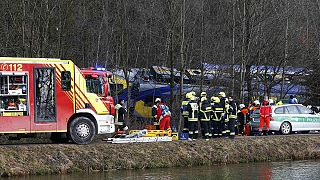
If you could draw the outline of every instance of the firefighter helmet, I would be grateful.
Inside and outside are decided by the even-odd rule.
[[[241,109],[245,108],[245,105],[243,104],[241,104],[239,105],[240,109]]]
[[[190,95],[192,95],[190,93],[186,93],[186,98],[189,99],[190,99]]]
[[[255,100],[254,103],[256,105],[260,105],[260,104],[259,100]]]
[[[208,99],[205,97],[201,97],[201,102],[206,101]]]
[[[194,96],[190,96],[190,100],[193,101],[197,100],[196,99],[196,97]]]
[[[190,94],[192,96],[196,96],[196,93],[193,91],[191,91]]]
[[[225,92],[220,92],[219,91],[218,96],[222,97],[226,97],[226,96]]]
[[[200,96],[202,97],[206,97],[207,95],[207,93],[205,92],[201,92]]]
[[[212,102],[215,103],[220,103],[220,99],[218,97],[212,96],[211,99]]]

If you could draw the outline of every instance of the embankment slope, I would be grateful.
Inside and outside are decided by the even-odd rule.
[[[270,161],[278,161],[290,159],[294,160],[313,159],[320,159],[320,135],[295,136],[276,136],[227,139],[216,139],[208,141],[200,140],[190,142],[186,141],[182,141],[151,143],[121,144],[111,144],[101,141],[88,145],[60,144],[34,144],[0,145],[0,172],[1,176],[29,175],[34,174],[53,174],[68,173],[90,171],[102,171],[118,169],[133,169],[152,168],[167,167],[190,166],[253,162]]]

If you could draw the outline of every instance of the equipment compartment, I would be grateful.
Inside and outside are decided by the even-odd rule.
[[[25,72],[0,72],[0,116],[28,116],[28,74]]]

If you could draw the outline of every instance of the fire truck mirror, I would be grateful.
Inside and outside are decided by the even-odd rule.
[[[109,92],[108,84],[106,83],[105,82],[104,87],[105,95],[108,96],[109,95],[108,91]]]
[[[62,71],[61,74],[61,85],[63,90],[66,91],[70,91],[71,89],[71,72],[69,71]]]

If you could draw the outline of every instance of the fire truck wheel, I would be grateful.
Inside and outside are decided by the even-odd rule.
[[[94,138],[96,133],[96,129],[94,124],[89,118],[85,117],[78,117],[71,121],[69,128],[70,138],[74,143],[79,144],[89,144]]]

